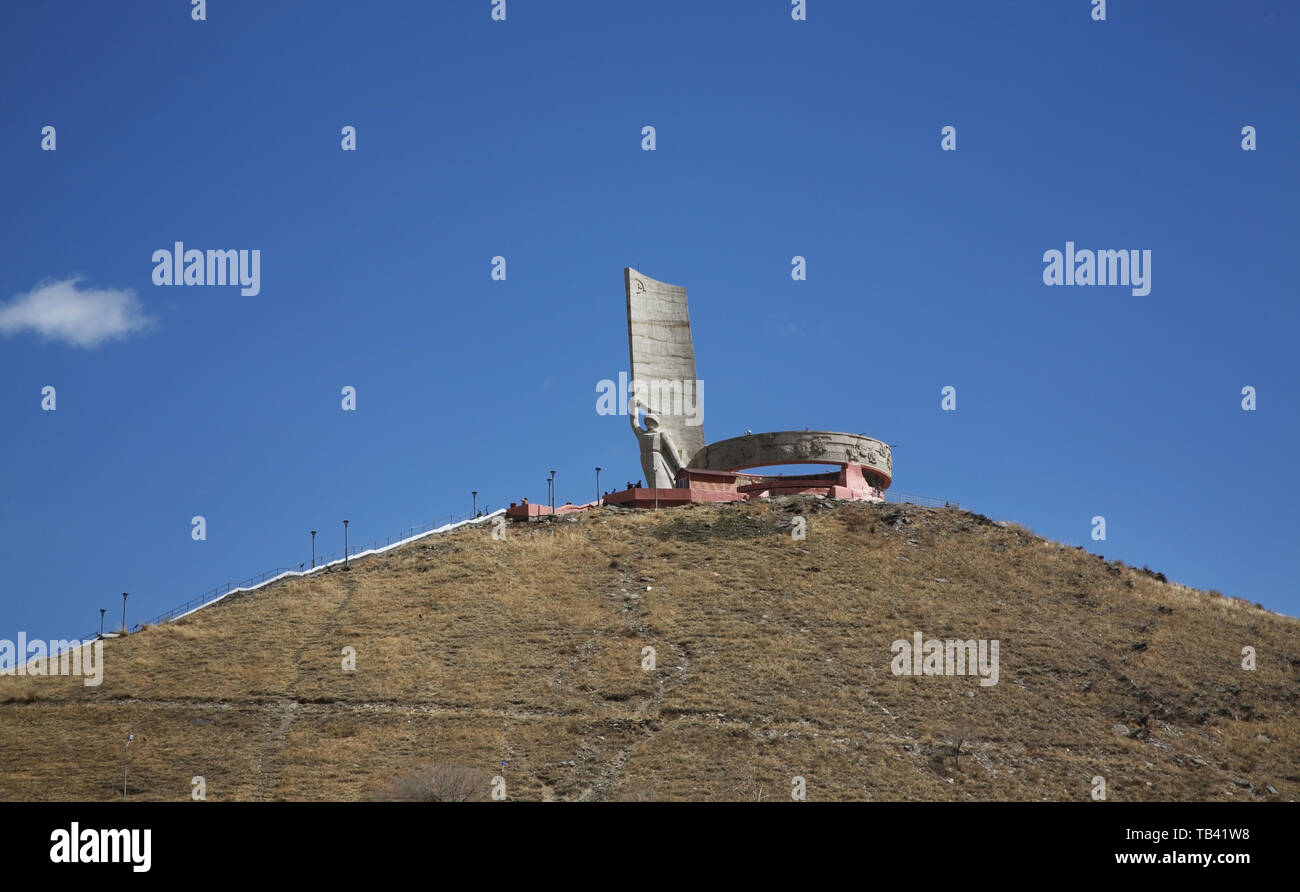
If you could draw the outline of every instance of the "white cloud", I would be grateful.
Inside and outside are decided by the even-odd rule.
[[[145,314],[144,309],[134,291],[129,289],[87,288],[78,287],[85,277],[74,276],[61,280],[45,280],[28,293],[16,295],[12,301],[0,307],[0,334],[9,335],[30,331],[52,340],[60,340],[77,347],[92,348],[109,339],[118,338],[149,328],[155,320]]]

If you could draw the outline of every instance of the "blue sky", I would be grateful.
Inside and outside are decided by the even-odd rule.
[[[938,497],[1179,580],[1300,615],[1296,585],[1297,295],[1295,283],[1300,7],[1282,2],[1117,2],[1095,23],[1089,2],[808,2],[808,21],[793,22],[785,0],[618,2],[508,0],[506,22],[491,21],[491,0],[367,4],[211,0],[201,23],[185,1],[4,4],[0,9],[0,457],[0,636],[63,637],[89,631],[131,591],[130,619],[144,619],[222,583],[308,559],[311,528],[323,552],[341,549],[344,516],[355,543],[469,511],[473,488],[481,505],[545,499],[547,471],[556,468],[559,501],[590,499],[598,464],[608,485],[643,476],[625,418],[596,415],[596,383],[628,368],[622,267],[688,287],[708,439],[791,427],[865,432],[895,445],[895,489]],[[243,297],[237,287],[155,287],[153,253],[178,241],[191,248],[260,250],[261,293]],[[1152,289],[1045,286],[1043,252],[1078,248],[1151,250]],[[357,127],[357,151],[340,149],[342,126]],[[790,278],[792,256],[807,257],[807,281]],[[340,388],[357,388],[357,411],[342,411]],[[1243,126],[1257,127],[1258,150],[1242,151]],[[945,125],[957,127],[957,151],[940,150]],[[942,387],[956,387],[957,411],[940,409]],[[1090,539],[1094,515],[1106,517],[1107,541]],[[207,518],[207,540],[191,539],[192,516]],[[1242,387],[1257,388],[1257,410],[1242,411]],[[56,127],[56,151],[41,151],[43,126]],[[643,126],[656,127],[656,151],[641,150]],[[490,278],[495,255],[507,259],[506,281]],[[41,410],[44,386],[56,387],[56,410]]]

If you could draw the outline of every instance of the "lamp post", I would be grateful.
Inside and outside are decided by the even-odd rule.
[[[345,536],[345,564],[344,568],[345,570],[349,569],[348,554],[348,530],[349,520],[345,519],[343,521]]]
[[[311,566],[314,570],[316,557],[315,548],[315,544],[317,532],[316,530],[311,530],[311,547],[312,551]]]
[[[601,493],[599,481],[600,473],[602,469],[598,466],[595,467],[596,479],[596,504],[599,505],[601,498]]]
[[[477,495],[477,491],[472,491],[473,503],[473,516],[477,518],[477,503],[476,499]]]
[[[122,634],[125,635],[126,631],[126,603],[128,595],[127,591],[122,593],[123,601],[122,626]]]
[[[129,769],[129,745],[134,739],[134,734],[130,734],[124,750],[124,803],[127,799],[127,780]]]
[[[101,620],[100,638],[103,638],[104,632],[104,620],[106,609],[104,608],[100,608]]]
[[[555,493],[554,480],[556,472],[553,468],[550,472],[550,506],[552,515],[555,515]]]

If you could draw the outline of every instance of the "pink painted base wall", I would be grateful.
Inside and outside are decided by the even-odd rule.
[[[608,493],[601,501],[577,505],[567,504],[556,508],[554,515],[563,515],[596,507],[600,504],[646,509],[661,508],[696,503],[745,501],[788,495],[821,495],[829,498],[878,502],[884,500],[883,489],[872,486],[864,476],[860,465],[846,463],[835,473],[773,477],[739,472],[684,469],[677,479],[681,485],[675,488],[653,488],[637,487]],[[532,520],[553,514],[549,506],[529,503],[513,504],[505,511],[508,517],[518,520]]]

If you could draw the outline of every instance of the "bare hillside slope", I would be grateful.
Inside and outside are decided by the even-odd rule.
[[[504,776],[510,799],[789,799],[793,777],[804,777],[809,800],[1089,799],[1099,776],[1110,800],[1295,799],[1300,791],[1299,622],[1238,601],[1192,590],[963,511],[899,505],[832,504],[814,500],[634,513],[603,509],[556,523],[509,526],[502,542],[486,528],[459,530],[223,602],[176,622],[105,643],[105,682],[95,689],[74,678],[0,678],[0,799],[120,799],[124,741],[134,732],[128,795],[138,799],[186,800],[198,775],[212,800],[355,799],[410,791],[401,777],[433,765]],[[998,640],[999,681],[983,686],[977,676],[896,676],[891,643],[924,638]],[[1255,648],[1257,669],[1242,669],[1243,647]],[[356,648],[356,669],[345,672],[343,648]],[[796,513],[806,517],[806,539],[793,537]],[[654,648],[655,669],[643,669],[647,646]]]

